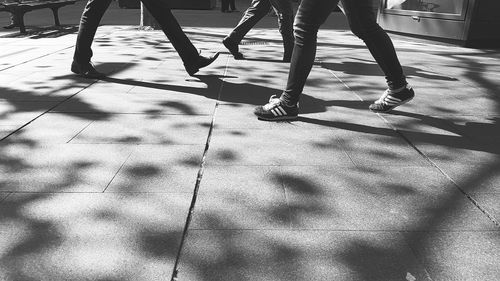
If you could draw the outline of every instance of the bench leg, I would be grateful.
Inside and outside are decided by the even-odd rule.
[[[24,20],[24,13],[16,13],[15,16],[20,29],[20,33],[25,34],[26,32],[26,30]]]
[[[54,8],[51,8],[54,16],[55,26],[60,26],[60,23],[58,15],[58,9],[60,8],[56,7],[52,7]]]

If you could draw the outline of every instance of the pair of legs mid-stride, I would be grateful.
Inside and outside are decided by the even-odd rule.
[[[236,12],[237,11],[235,3],[235,0],[222,0],[221,3],[221,12],[226,13],[232,12]]]
[[[240,42],[245,36],[261,19],[267,15],[272,7],[276,12],[278,18],[279,30],[282,36],[284,48],[283,61],[286,62],[290,62],[294,43],[293,28],[293,9],[291,0],[252,0],[250,7],[245,12],[239,23],[223,41],[224,46],[228,49],[235,59],[243,59],[243,54],[239,52],[238,46]]]
[[[297,118],[299,109],[298,103],[308,76],[312,68],[315,59],[317,43],[317,33],[320,27],[325,21],[331,12],[338,4],[339,0],[302,0],[295,18],[294,27],[295,42],[291,59],[291,63],[286,87],[280,97],[272,96],[266,105],[257,107],[254,112],[259,119],[272,121],[277,120],[292,120]],[[364,41],[370,52],[384,73],[388,84],[388,88],[377,101],[370,105],[370,110],[377,112],[387,112],[398,106],[410,101],[414,96],[414,92],[407,82],[392,42],[388,35],[376,22],[376,11],[372,0],[340,0],[351,30],[355,35]]]
[[[193,75],[202,68],[209,65],[218,57],[218,53],[212,56],[208,57],[201,56],[198,51],[185,34],[169,8],[168,2],[155,0],[140,0],[151,14],[157,21],[163,31],[183,61],[185,68],[189,75]],[[112,0],[88,0],[87,4],[82,14],[80,22],[78,34],[71,71],[79,75],[90,78],[101,78],[106,75],[97,71],[93,66],[90,61],[93,54],[91,46],[100,22],[105,12],[109,6]]]

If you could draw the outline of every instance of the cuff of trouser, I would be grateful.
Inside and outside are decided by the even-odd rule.
[[[280,99],[284,105],[289,106],[293,106],[297,104],[298,103],[298,99],[294,98],[286,92],[283,92],[280,97]]]
[[[406,86],[408,84],[405,77],[403,77],[399,79],[387,79],[386,77],[388,87],[390,90],[394,90],[399,89]]]

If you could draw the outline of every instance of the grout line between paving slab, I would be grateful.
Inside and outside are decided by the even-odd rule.
[[[71,142],[74,139],[86,129],[92,124],[96,121],[92,121],[90,122],[83,128],[72,137],[66,142],[67,144]]]
[[[422,268],[425,273],[427,281],[434,281],[426,265],[426,258],[418,254],[418,253],[408,240],[407,234],[408,232],[401,231],[399,233],[403,238],[404,243],[411,252],[413,256],[418,263],[419,267]]]
[[[204,171],[206,165],[205,163],[206,157],[208,152],[213,131],[215,123],[216,114],[220,103],[221,94],[223,89],[225,78],[227,74],[229,61],[229,56],[226,56],[227,59],[217,98],[217,101],[214,108],[211,122],[206,142],[205,147],[199,168],[191,202],[187,216],[178,250],[175,261],[172,274],[171,281],[176,281],[178,277],[178,267],[182,253],[183,247],[188,235],[189,226],[192,219],[201,181],[203,177]]]
[[[393,130],[402,138],[418,153],[429,163],[450,181],[460,192],[468,198],[470,202],[484,214],[498,227],[500,227],[500,222],[497,221],[494,216],[485,209],[467,192],[462,188],[461,188],[459,184],[431,159],[423,152],[419,149],[400,131],[396,128],[385,118],[381,114],[377,113],[378,116]]]
[[[464,195],[468,198],[470,202],[484,214],[487,216],[490,221],[492,221],[495,226],[500,227],[500,222],[496,220],[494,216],[485,209],[469,194],[465,190],[461,188],[459,184],[442,169],[423,152],[419,149],[400,131],[395,127],[385,118],[381,114],[377,113],[375,114],[396,133],[409,145],[427,161],[430,165],[436,169],[443,175]],[[362,97],[355,91],[353,90],[332,71],[333,70],[327,69],[333,76],[353,93],[360,101],[364,101]],[[322,64],[321,60],[319,63]]]
[[[130,152],[126,159],[125,159],[111,179],[103,190],[102,193],[106,193],[105,192],[111,184],[112,182],[118,174],[121,171],[125,164],[130,158],[133,153],[133,152],[134,151]]]
[[[4,201],[14,193],[11,192],[7,192],[7,195],[4,197],[0,199],[0,203],[2,203]]]

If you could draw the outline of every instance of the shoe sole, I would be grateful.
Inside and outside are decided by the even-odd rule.
[[[71,72],[75,73],[74,74],[84,78],[97,79],[107,78],[106,77],[106,75],[101,73],[100,75],[90,75],[82,73],[79,72],[76,68],[72,66],[71,68]]]
[[[219,57],[220,53],[218,51],[208,62],[207,64],[201,65],[197,67],[192,69],[187,69],[186,67],[186,72],[187,72],[189,76],[193,76],[200,71],[200,69],[204,68],[210,65]]]
[[[374,110],[370,108],[371,111],[377,113],[386,113],[392,110],[397,107],[405,104],[411,101],[414,97],[408,99],[404,101],[403,101],[397,105],[394,106],[386,110]]]
[[[73,71],[72,72],[76,75],[84,78],[95,79],[102,79],[107,77],[104,75],[88,75],[80,73]]]
[[[284,116],[269,118],[262,117],[258,116],[258,120],[267,121],[288,121],[295,120],[299,117],[297,116]]]

